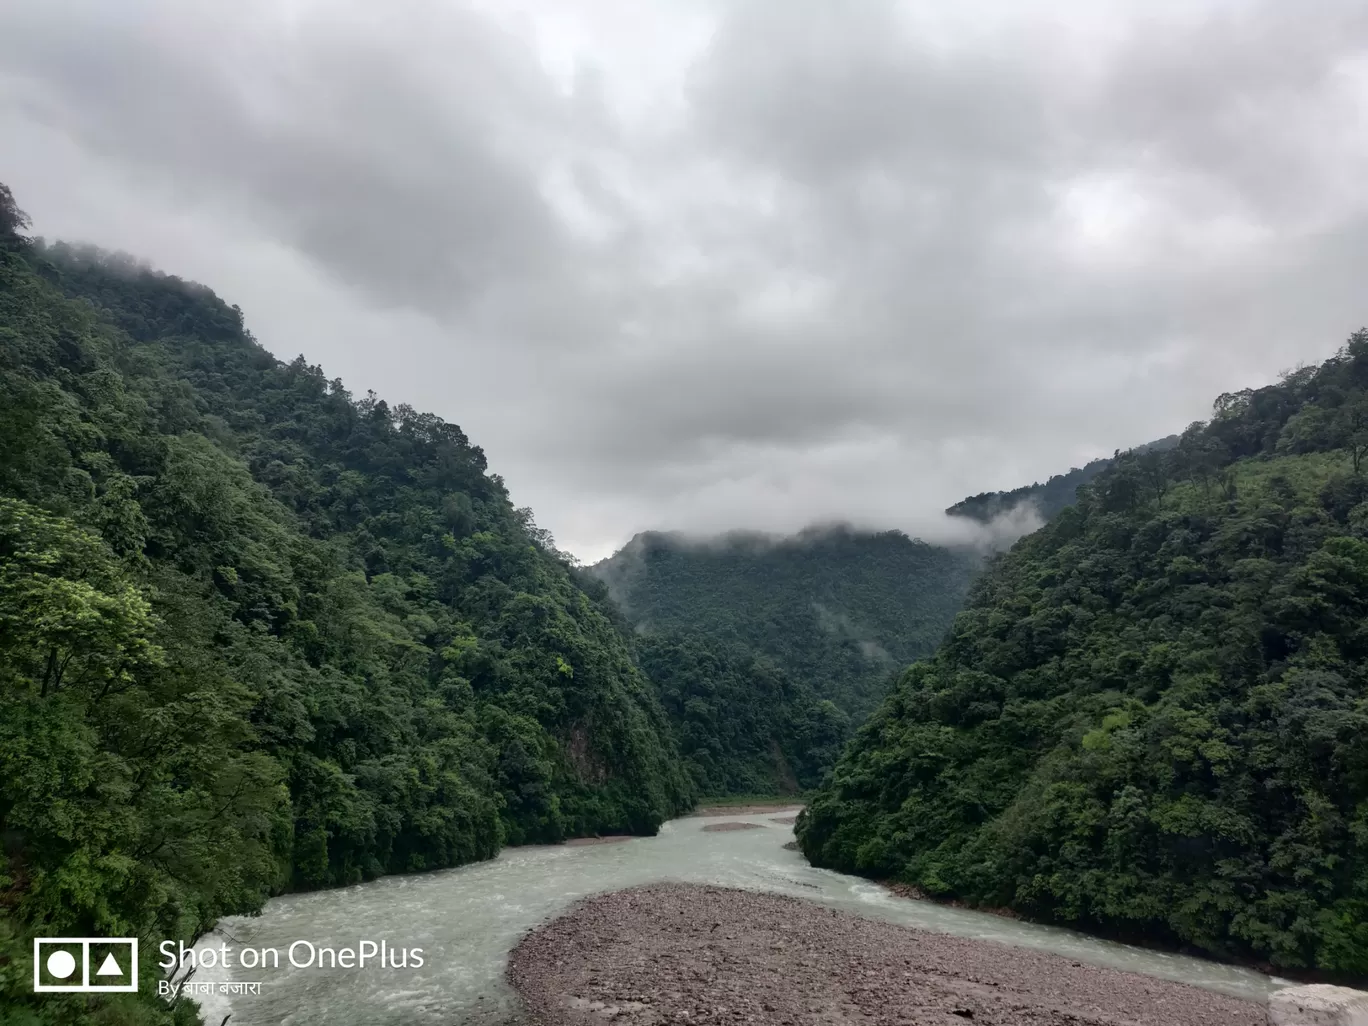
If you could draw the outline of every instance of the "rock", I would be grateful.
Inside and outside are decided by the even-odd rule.
[[[1267,1019],[1269,1026],[1368,1026],[1368,992],[1333,985],[1316,984],[1286,988],[1275,992],[1269,998]]]
[[[923,1026],[1081,1026],[1265,1026],[1267,1004],[1091,965],[1078,965],[1050,953],[914,930],[780,895],[708,886],[659,884],[591,897],[525,935],[510,954],[508,978],[540,1026],[681,1026],[690,1022],[721,1026],[853,1026],[857,1023],[917,1023]]]

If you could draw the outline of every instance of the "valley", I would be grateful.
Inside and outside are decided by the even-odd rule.
[[[669,881],[780,894],[935,932],[996,940],[1261,1000],[1273,974],[1344,981],[1368,979],[1368,482],[1368,334],[1359,332],[1323,364],[1217,399],[1211,420],[1020,490],[973,495],[946,511],[950,517],[1044,525],[1005,546],[935,546],[901,533],[825,524],[789,538],[735,533],[707,539],[645,530],[607,560],[581,568],[510,494],[481,449],[454,423],[347,387],[301,357],[285,363],[255,341],[242,312],[206,288],[94,248],[30,239],[6,189],[0,278],[0,999],[35,1025],[99,1020],[136,1026],[271,1022],[505,1022],[519,1007],[501,974],[520,936],[588,895]],[[38,996],[26,975],[35,938],[124,937],[198,945],[245,938],[278,947],[299,929],[339,942],[360,927],[435,956],[405,981],[286,974],[257,1006],[164,1001],[151,970],[137,994]],[[791,824],[766,802],[806,806]]]

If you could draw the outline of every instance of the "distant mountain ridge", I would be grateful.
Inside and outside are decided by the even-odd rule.
[[[1002,551],[1076,501],[1077,491],[1115,463],[1116,457],[1096,460],[1041,484],[969,497],[945,512],[998,528],[980,547],[931,545],[897,531],[862,531],[845,524],[811,526],[789,537],[740,530],[701,540],[676,532],[639,532],[616,554],[581,572],[603,590],[636,634],[638,662],[656,684],[690,776],[701,794],[784,793],[813,787],[832,766],[846,737],[882,699],[895,672],[933,652],[947,634],[988,554]],[[1136,453],[1173,448],[1177,435],[1138,447]]]
[[[814,865],[912,885],[929,894],[1119,937],[1359,982],[1368,977],[1368,352],[1368,330],[1361,330],[1325,363],[1286,374],[1277,384],[1218,396],[1210,421],[1191,424],[1176,447],[1119,454],[1066,508],[988,567],[936,655],[909,667],[878,711],[862,725],[795,825],[800,847]]]
[[[962,603],[982,557],[970,549],[933,546],[897,531],[862,532],[843,524],[814,528],[784,539],[742,531],[698,543],[679,535],[656,532],[639,533],[621,551],[590,568],[641,632],[689,632],[752,649],[857,719],[877,703],[890,676],[902,666],[933,651]]]
[[[963,517],[986,523],[1013,512],[1024,503],[1033,503],[1043,521],[1048,521],[1065,508],[1075,503],[1078,489],[1094,480],[1117,460],[1115,456],[1107,458],[1101,458],[1091,461],[1081,468],[1073,468],[1065,474],[1053,475],[1044,483],[1036,483],[1011,490],[986,492],[968,497],[944,510],[948,516]],[[1152,450],[1168,451],[1179,443],[1179,435],[1171,435],[1130,450],[1139,455]]]
[[[157,998],[152,966],[139,994],[35,994],[23,974],[35,936],[157,936],[192,946],[221,916],[256,913],[270,894],[355,883],[385,874],[440,869],[494,856],[503,844],[552,843],[574,836],[654,832],[694,803],[695,793],[654,684],[642,674],[614,612],[587,593],[457,424],[370,396],[356,399],[315,365],[277,360],[250,336],[241,313],[205,288],[87,247],[46,246],[22,234],[28,220],[0,183],[0,1011],[4,1023],[187,1026],[200,1021],[191,1002],[171,1006]],[[786,706],[820,739],[822,718],[795,698]]]

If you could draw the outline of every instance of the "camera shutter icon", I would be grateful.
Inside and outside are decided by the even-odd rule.
[[[138,988],[138,943],[136,938],[34,938],[34,993],[73,993],[136,992]]]

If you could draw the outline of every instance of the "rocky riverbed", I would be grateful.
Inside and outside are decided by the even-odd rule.
[[[1264,1026],[1263,1004],[1185,985],[1081,963],[1040,951],[909,929],[779,895],[699,885],[659,884],[592,897],[526,935],[512,951],[506,975],[540,1026],[651,1026],[686,1023],[696,1026],[963,1026],[966,1022],[1001,1026]]]
[[[800,803],[771,802],[773,803],[757,803],[734,805],[703,805],[695,809],[690,815],[696,817],[732,816],[771,813],[791,812],[795,814],[805,806]]]

